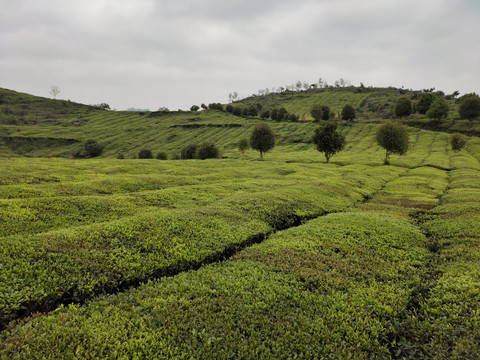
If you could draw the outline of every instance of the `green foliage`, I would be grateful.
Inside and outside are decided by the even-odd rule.
[[[438,98],[432,102],[426,114],[428,118],[439,120],[448,116],[449,110],[449,106],[447,102],[444,98]]]
[[[233,115],[237,116],[241,116],[242,114],[242,108],[237,106],[238,107],[234,107],[232,112],[233,114]]]
[[[248,116],[255,117],[258,115],[258,110],[257,106],[253,105],[252,104],[249,108],[248,106]]]
[[[207,159],[211,159],[218,158],[219,156],[219,151],[217,147],[213,143],[209,142],[204,142],[198,146],[195,157],[202,160]]]
[[[200,107],[196,105],[192,105],[190,109],[190,111],[196,112],[197,111],[201,108]]]
[[[242,155],[242,157],[245,153],[250,147],[249,140],[247,138],[243,138],[239,141],[238,146],[238,148]]]
[[[451,135],[451,147],[454,152],[458,152],[464,148],[467,143],[468,138],[464,135],[459,133],[455,133]]]
[[[249,142],[251,148],[260,152],[260,158],[263,158],[263,153],[267,152],[272,149],[275,145],[275,135],[271,127],[265,122],[256,123],[252,131]]]
[[[336,131],[337,126],[334,122],[330,122],[316,129],[312,140],[316,147],[319,152],[323,152],[325,156],[327,164],[329,161],[331,156],[342,150],[345,146],[346,143],[345,136],[341,134]]]
[[[322,106],[317,104],[317,105],[312,106],[311,110],[310,108],[310,113],[316,122],[318,122],[322,119],[323,113],[323,111]]]
[[[233,105],[229,104],[227,104],[225,110],[227,111],[225,112],[232,113],[233,113]]]
[[[99,144],[96,140],[90,139],[85,142],[84,147],[85,154],[89,157],[95,157],[100,155],[103,151],[103,146]]]
[[[430,107],[430,106],[434,101],[434,100],[438,98],[432,93],[426,92],[428,93],[423,93],[420,97],[416,105],[416,110],[421,114],[426,114]]]
[[[139,151],[138,156],[139,159],[153,159],[154,157],[152,151],[149,149],[143,149]]]
[[[331,111],[329,106],[325,105],[323,105],[321,106],[322,112],[322,120],[328,121],[330,119],[330,115]]]
[[[412,114],[413,108],[411,99],[408,96],[398,97],[397,99],[394,106],[394,112],[396,116],[400,117],[404,117],[408,116]]]
[[[341,115],[342,116],[342,120],[353,121],[351,120],[355,119],[356,115],[355,109],[349,104],[347,104],[343,107]]]
[[[263,110],[260,115],[260,116],[262,119],[266,119],[270,118],[270,111],[268,110]]]
[[[156,159],[161,160],[167,160],[168,158],[167,153],[163,151],[159,152],[158,152],[156,156]]]
[[[194,159],[196,158],[196,154],[198,149],[198,145],[196,144],[189,144],[182,148],[181,153],[181,159]]]
[[[389,164],[389,158],[390,154],[397,154],[404,155],[408,149],[409,141],[409,135],[406,127],[400,123],[388,121],[379,127],[376,134],[376,140],[378,144],[386,150],[386,154],[384,162],[385,166]]]
[[[480,97],[474,93],[466,94],[459,98],[459,108],[458,110],[461,118],[463,119],[472,120],[480,116]]]

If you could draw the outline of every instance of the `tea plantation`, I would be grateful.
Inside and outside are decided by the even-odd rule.
[[[242,157],[235,144],[250,131],[256,119],[245,120],[214,111],[193,115],[187,112],[156,117],[75,107],[51,124],[4,124],[0,128],[4,135],[0,163],[0,359],[359,359],[478,359],[480,355],[480,139],[471,136],[465,149],[453,154],[448,133],[409,127],[410,147],[405,156],[391,155],[391,166],[382,165],[384,153],[374,139],[380,120],[339,124],[339,130],[346,136],[347,146],[327,164],[309,141],[316,123],[271,123],[277,134],[277,146],[260,161],[252,149]],[[186,143],[214,139],[224,158],[219,159],[179,160],[132,159],[141,143],[172,155]],[[70,153],[86,138],[95,138],[106,145],[102,156],[94,159],[42,157]],[[89,127],[70,125],[84,115]],[[366,94],[352,94],[361,104]],[[119,151],[125,152],[126,159],[115,159]]]

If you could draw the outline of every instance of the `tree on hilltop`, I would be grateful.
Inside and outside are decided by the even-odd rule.
[[[52,85],[50,88],[49,92],[54,98],[55,100],[57,96],[61,91],[59,87],[55,85]]]
[[[338,125],[332,122],[329,122],[324,125],[316,129],[312,140],[316,145],[318,151],[324,153],[327,164],[329,161],[330,157],[343,149],[346,143],[345,136],[336,131]]]
[[[355,110],[352,105],[347,104],[343,107],[341,115],[342,119],[343,120],[352,121],[356,116]]]
[[[376,134],[376,139],[378,144],[386,150],[386,154],[384,162],[385,166],[390,164],[389,157],[392,153],[403,155],[408,150],[409,136],[407,129],[407,127],[399,123],[395,122],[388,121],[379,127]]]
[[[438,98],[433,101],[428,110],[426,114],[427,118],[439,120],[443,118],[448,116],[449,111],[449,107],[447,101],[443,98]]]
[[[432,93],[423,93],[420,97],[420,98],[416,105],[416,108],[419,114],[426,114],[432,104],[436,98],[436,96]]]
[[[313,105],[310,111],[311,116],[314,118],[315,122],[319,122],[322,118],[323,113],[322,106],[317,104],[315,105]]]
[[[273,131],[269,125],[265,122],[260,122],[254,125],[250,138],[250,146],[251,148],[260,152],[260,158],[263,159],[263,153],[265,153],[272,149],[275,145],[275,136]]]
[[[459,100],[460,105],[458,110],[461,118],[469,121],[470,127],[472,124],[472,120],[480,116],[480,98],[477,94],[473,93],[461,96]]]
[[[394,110],[395,115],[399,117],[404,117],[408,116],[412,114],[413,108],[411,100],[408,96],[398,97],[395,103]]]

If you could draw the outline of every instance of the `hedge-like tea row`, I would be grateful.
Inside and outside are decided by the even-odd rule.
[[[417,315],[409,318],[410,327],[418,334],[418,353],[427,358],[476,359],[480,358],[480,254],[480,171],[472,169],[452,171],[450,188],[442,199],[442,204],[428,212],[422,225],[439,244],[438,263],[438,277],[430,290],[427,298],[420,308]]]
[[[49,232],[26,238],[16,236],[3,238],[0,244],[0,252],[2,261],[0,289],[0,319],[3,324],[14,317],[16,312],[35,310],[46,310],[59,301],[79,301],[105,291],[113,291],[130,282],[140,281],[156,274],[169,274],[190,268],[227,249],[245,242],[251,238],[272,230],[265,223],[242,214],[236,214],[230,211],[203,208],[195,211],[187,210],[161,210],[106,223]]]
[[[90,302],[84,307],[70,306],[32,321],[34,326],[19,326],[5,332],[1,352],[6,357],[85,358],[240,358],[244,359],[273,358],[281,359],[330,357],[367,359],[373,356],[384,358],[389,356],[388,341],[391,321],[402,313],[409,302],[412,289],[422,278],[418,269],[425,261],[424,236],[407,222],[387,216],[346,213],[329,215],[309,222],[299,227],[278,233],[262,244],[245,250],[235,260],[156,281],[121,294]]]

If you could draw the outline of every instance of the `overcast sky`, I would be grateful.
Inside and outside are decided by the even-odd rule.
[[[106,102],[119,111],[130,107],[156,109],[167,106],[170,110],[187,109],[194,104],[228,101],[228,94],[234,91],[245,97],[262,89],[289,85],[298,81],[317,82],[320,77],[331,84],[340,78],[350,80],[353,85],[405,87],[415,89],[434,88],[450,93],[457,90],[463,93],[480,91],[480,0],[181,0],[0,0],[0,87],[49,98],[50,85],[57,85],[61,90],[58,98],[89,104]]]

